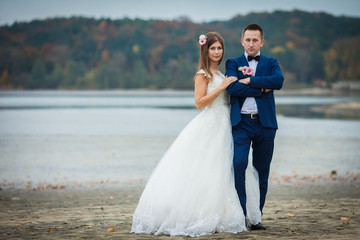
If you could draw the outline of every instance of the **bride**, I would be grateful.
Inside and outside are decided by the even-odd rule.
[[[133,221],[131,232],[153,234],[157,235],[164,234],[173,236],[178,235],[195,237],[216,232],[224,232],[237,233],[246,230],[245,218],[234,184],[234,176],[232,167],[233,155],[233,141],[231,133],[229,97],[225,90],[229,84],[237,80],[235,77],[225,77],[218,69],[224,55],[224,42],[219,33],[210,32],[205,35],[201,35],[199,41],[200,45],[200,57],[198,70],[194,78],[195,92],[195,104],[198,109],[205,109],[189,122],[164,155],[153,172],[142,194],[133,216]],[[258,221],[261,216],[259,210],[257,178],[249,160],[249,166],[247,170],[246,183],[248,194],[247,214],[251,221]]]

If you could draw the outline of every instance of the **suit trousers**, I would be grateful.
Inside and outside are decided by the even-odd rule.
[[[245,217],[246,215],[246,200],[245,177],[245,172],[247,167],[251,142],[252,144],[253,167],[257,170],[259,177],[260,201],[260,206],[259,206],[261,213],[264,206],[268,187],[268,181],[270,168],[270,164],[272,159],[276,129],[262,126],[258,118],[254,119],[243,116],[239,124],[233,127],[232,130],[234,142],[234,157],[233,161],[235,180],[235,185]]]

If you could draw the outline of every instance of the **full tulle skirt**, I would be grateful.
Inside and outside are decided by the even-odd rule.
[[[173,236],[182,235],[194,237],[219,232],[227,232],[236,233],[246,230],[245,219],[234,184],[234,175],[232,166],[233,156],[233,142],[228,107],[224,105],[207,109],[203,111],[198,115],[184,128],[164,155],[153,172],[141,196],[133,217],[131,232],[153,234],[157,235],[164,234]],[[248,198],[258,201],[256,182],[256,173],[251,172],[251,181],[247,179],[247,185],[254,188]],[[254,208],[255,216],[259,206],[256,202],[252,202]]]

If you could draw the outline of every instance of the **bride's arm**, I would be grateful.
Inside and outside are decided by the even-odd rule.
[[[207,86],[209,82],[209,79],[202,74],[197,74],[195,78],[195,94],[194,92],[195,98],[195,104],[196,108],[200,110],[211,104],[220,93],[227,88],[229,84],[237,80],[236,78],[225,78],[222,84],[209,94],[206,94],[207,90]]]

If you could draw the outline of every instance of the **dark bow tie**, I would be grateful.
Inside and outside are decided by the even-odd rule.
[[[253,60],[259,61],[260,57],[260,55],[255,56],[255,57],[248,55],[247,59],[248,57],[248,62],[249,62]]]

